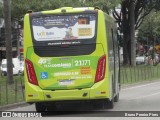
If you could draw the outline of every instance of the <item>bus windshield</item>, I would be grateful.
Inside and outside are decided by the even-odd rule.
[[[35,41],[50,41],[55,42],[53,41],[70,40],[84,40],[89,39],[87,40],[94,38],[96,30],[96,18],[95,14],[80,14],[76,15],[72,14],[67,14],[69,15],[48,15],[33,17],[31,21],[32,25],[33,37]]]

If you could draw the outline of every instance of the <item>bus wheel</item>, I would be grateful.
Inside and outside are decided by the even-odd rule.
[[[107,102],[107,108],[109,109],[113,109],[114,105],[114,100],[113,99],[111,100],[108,99]]]
[[[119,100],[119,92],[114,98],[114,102],[118,102]]]
[[[104,101],[104,103],[103,108],[106,109],[113,109],[114,107],[114,99],[110,100],[108,99]]]
[[[46,110],[46,107],[41,103],[35,103],[35,107],[37,112],[42,112]]]
[[[107,100],[107,104],[106,105],[108,105],[106,106],[107,109],[113,109],[114,106],[114,87],[113,84],[112,84],[112,99],[110,100],[110,99]],[[112,83],[113,83],[113,79],[112,79]],[[112,77],[113,78],[113,77]]]
[[[94,108],[95,109],[106,108],[105,102],[95,101],[93,101],[92,104]]]
[[[50,105],[52,106],[47,106],[47,111],[51,111],[49,112],[53,111],[56,111],[57,110],[57,106],[55,105]]]

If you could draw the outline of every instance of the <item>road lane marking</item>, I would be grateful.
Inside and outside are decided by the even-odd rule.
[[[123,89],[122,87],[122,91],[129,90],[129,89],[133,89],[141,87],[148,86],[155,84],[160,84],[159,80],[158,82],[150,83],[142,85],[138,85],[131,87],[125,88]]]
[[[132,98],[134,99],[127,99],[130,100],[142,99],[148,97],[149,97],[160,94],[160,92],[156,92],[158,93],[155,93],[143,96]]]

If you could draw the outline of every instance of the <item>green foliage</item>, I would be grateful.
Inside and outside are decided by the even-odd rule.
[[[98,1],[96,0],[91,0],[93,1],[86,0],[86,2],[85,3],[81,1],[77,0],[13,0],[12,3],[11,7],[12,15],[13,18],[18,18],[16,17],[22,16],[28,11],[26,10],[40,11],[56,9],[57,8],[66,6],[75,7],[88,6],[86,7],[91,6],[98,6],[103,10],[107,12],[108,12],[108,10],[114,7],[118,4],[120,0],[107,0],[109,1],[103,0]]]
[[[24,101],[24,80],[23,76],[14,76],[14,84],[10,85],[8,85],[6,79],[7,79],[6,76],[0,76],[0,107],[8,104],[12,104]]]
[[[12,18],[16,19],[20,19],[18,18],[23,17],[28,10],[39,11],[51,10],[62,7],[88,7],[88,6],[92,7],[98,6],[98,7],[106,12],[109,12],[110,9],[113,8],[119,4],[121,0],[84,0],[79,1],[81,0],[12,0],[11,3],[11,14]],[[2,13],[3,9],[3,5],[0,1],[0,17],[4,16],[3,15]]]
[[[153,0],[154,4],[154,8],[157,10],[160,10],[160,6],[159,8],[160,4],[160,0]]]
[[[155,25],[154,29],[154,33],[159,36],[160,36],[160,11],[158,12],[157,12],[155,16],[154,21],[153,21]]]
[[[83,6],[83,2],[81,2],[78,0],[60,0],[61,2],[61,7],[79,7]]]
[[[2,11],[3,5],[1,1],[0,4],[0,17],[4,16],[3,15]]]
[[[51,10],[62,7],[83,7],[94,6],[98,6],[103,10],[106,12],[107,12],[112,8],[118,5],[116,4],[119,4],[120,0],[106,0],[108,1],[104,0],[99,0],[101,1],[95,0],[86,0],[84,3],[83,0],[79,1],[81,0],[12,0],[11,5],[11,12],[12,18],[17,19],[18,19],[24,16],[28,10],[39,11]]]
[[[68,7],[73,7],[82,6],[83,4],[83,3],[77,0],[13,0],[11,6],[12,18],[18,18],[24,16],[25,14],[28,10],[39,11],[51,10],[62,7],[66,6],[66,7],[70,6]]]
[[[119,3],[120,5],[121,0],[86,0],[85,6],[89,6],[93,7],[97,6],[101,9],[107,13],[109,13],[111,9],[115,8]]]
[[[11,4],[11,6],[12,18],[16,18],[24,15],[28,10],[39,11],[53,9],[59,8],[58,7],[62,5],[60,3],[62,2],[59,0],[13,0]]]
[[[156,12],[154,9],[149,15],[147,15],[142,24],[139,31],[138,36],[142,41],[149,40],[148,42],[152,44],[154,38],[156,37],[156,42],[159,43],[160,43],[159,36],[160,38],[160,11]]]

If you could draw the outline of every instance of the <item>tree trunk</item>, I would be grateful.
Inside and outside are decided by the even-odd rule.
[[[124,65],[129,64],[129,55],[127,45],[129,44],[127,44],[129,40],[128,36],[129,34],[129,32],[128,27],[129,29],[128,25],[128,21],[126,7],[126,3],[124,0],[122,3],[122,25],[123,39],[123,56],[124,60],[123,58],[123,64],[126,64]]]
[[[8,84],[12,84],[13,82],[13,71],[12,56],[12,48],[11,33],[11,14],[10,5],[11,1],[9,0],[3,0],[4,6],[4,11],[5,27],[5,36],[6,46],[6,50],[7,66],[7,82]]]
[[[129,44],[130,43],[129,38],[130,40],[129,36],[129,32],[126,31],[126,29],[123,33],[124,38],[123,45],[123,57],[124,59],[123,64],[125,65],[130,64],[130,59],[129,58],[130,54],[130,50],[128,49],[130,49]]]
[[[135,44],[136,46],[135,41],[135,0],[131,0],[130,6],[131,4],[130,9],[130,31],[131,35],[130,33],[131,37],[131,48],[130,46],[131,52],[131,64],[132,66],[136,66],[136,60],[135,62],[136,54],[136,48]]]

